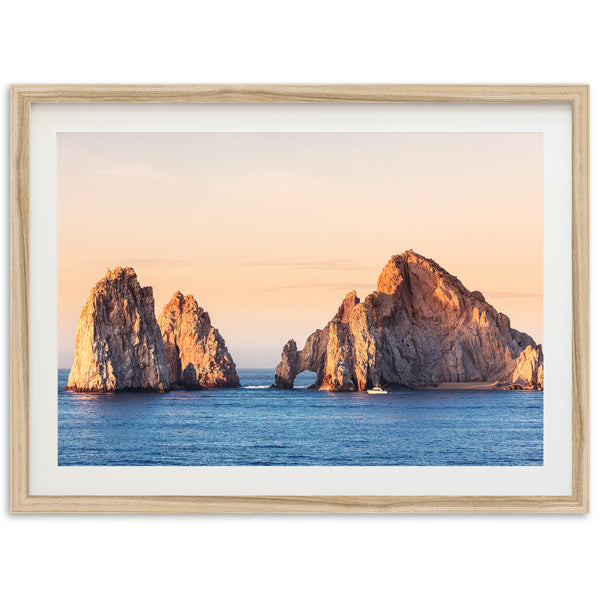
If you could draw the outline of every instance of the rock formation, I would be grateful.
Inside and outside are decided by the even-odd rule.
[[[316,387],[336,391],[364,390],[376,385],[415,387],[433,385],[443,382],[495,382],[516,388],[543,389],[543,356],[541,347],[528,335],[511,328],[509,318],[487,303],[480,292],[467,290],[461,282],[434,262],[410,250],[389,260],[378,279],[377,290],[361,302],[354,291],[348,294],[333,319],[322,329],[310,335],[301,351],[297,349],[295,341],[291,340],[284,346],[281,362],[275,370],[275,386],[290,389],[297,374],[305,370],[317,373]]]
[[[158,319],[164,346],[165,357],[171,383],[185,388],[222,387],[239,387],[239,381],[234,361],[228,351],[224,340],[217,330],[211,324],[209,314],[199,307],[192,294],[184,297],[178,290],[164,308]]]
[[[141,287],[132,268],[126,267],[107,271],[106,275],[94,287],[80,315],[77,327],[75,357],[66,388],[74,391],[97,392],[125,391],[129,390],[166,391],[169,387],[169,378],[164,354],[161,333],[155,317],[153,292],[151,287]]]

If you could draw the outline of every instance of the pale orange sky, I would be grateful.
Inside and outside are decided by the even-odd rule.
[[[542,278],[543,242],[542,135],[538,133],[58,133],[58,299],[59,367],[72,366],[77,319],[92,287],[110,267],[133,266],[142,285],[153,285],[157,315],[176,289],[195,296],[223,336],[238,367],[274,367],[279,361],[283,344],[293,336],[301,347],[308,335],[331,319],[347,292],[355,288],[361,299],[376,288],[377,277],[390,256],[411,248],[437,262],[457,277],[470,289],[483,291],[487,301],[510,317],[512,325],[542,342]]]

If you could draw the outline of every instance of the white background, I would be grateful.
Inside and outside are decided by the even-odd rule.
[[[3,485],[1,591],[8,598],[314,598],[526,598],[593,597],[598,591],[597,573],[600,520],[596,498],[589,516],[404,516],[103,516],[9,516],[8,431],[8,341],[4,341],[1,378],[5,383]],[[159,82],[291,82],[508,83],[587,82],[592,84],[592,145],[596,141],[599,95],[597,12],[593,2],[476,1],[366,2],[289,1],[217,2],[83,2],[10,0],[3,8],[0,54],[3,94],[1,165],[8,207],[8,84],[12,82],[138,83]],[[0,295],[4,338],[8,339],[8,208],[4,210],[2,254],[4,293]],[[597,299],[597,244],[592,244],[592,305]],[[592,499],[597,468],[597,444],[592,445]],[[600,232],[596,211],[592,210],[592,237]],[[598,439],[599,429],[593,410],[592,439]],[[595,342],[592,346],[592,373],[598,366]],[[593,312],[592,335],[597,338],[597,321]],[[592,378],[592,406],[597,386]]]

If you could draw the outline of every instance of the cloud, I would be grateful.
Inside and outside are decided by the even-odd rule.
[[[236,266],[271,267],[288,267],[298,269],[329,270],[364,270],[369,268],[355,261],[344,259],[325,259],[319,260],[291,257],[286,258],[268,259],[261,260],[241,261],[236,263]]]
[[[283,285],[264,288],[258,288],[259,291],[274,291],[292,289],[305,289],[312,288],[319,289],[338,289],[350,291],[359,288],[372,288],[373,286],[372,282],[367,283],[347,282],[321,282],[317,283],[301,283],[289,285]]]
[[[507,291],[489,291],[483,295],[487,296],[492,296],[502,298],[540,298],[544,295],[540,293],[527,293]]]
[[[146,258],[126,258],[125,260],[115,261],[120,264],[132,266],[134,268],[137,266],[151,267],[196,266],[202,265],[202,262],[165,258],[159,258],[150,257]]]

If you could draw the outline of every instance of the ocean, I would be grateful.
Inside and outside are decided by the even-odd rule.
[[[298,376],[293,391],[269,388],[275,379],[271,369],[237,369],[242,388],[201,391],[177,391],[166,394],[144,393],[88,394],[63,391],[70,370],[58,369],[58,465],[133,466],[240,466],[245,465],[274,466],[392,466],[543,465],[543,391],[391,391],[386,395],[370,395],[366,393],[332,393],[307,388],[316,379],[313,373],[303,373]]]

